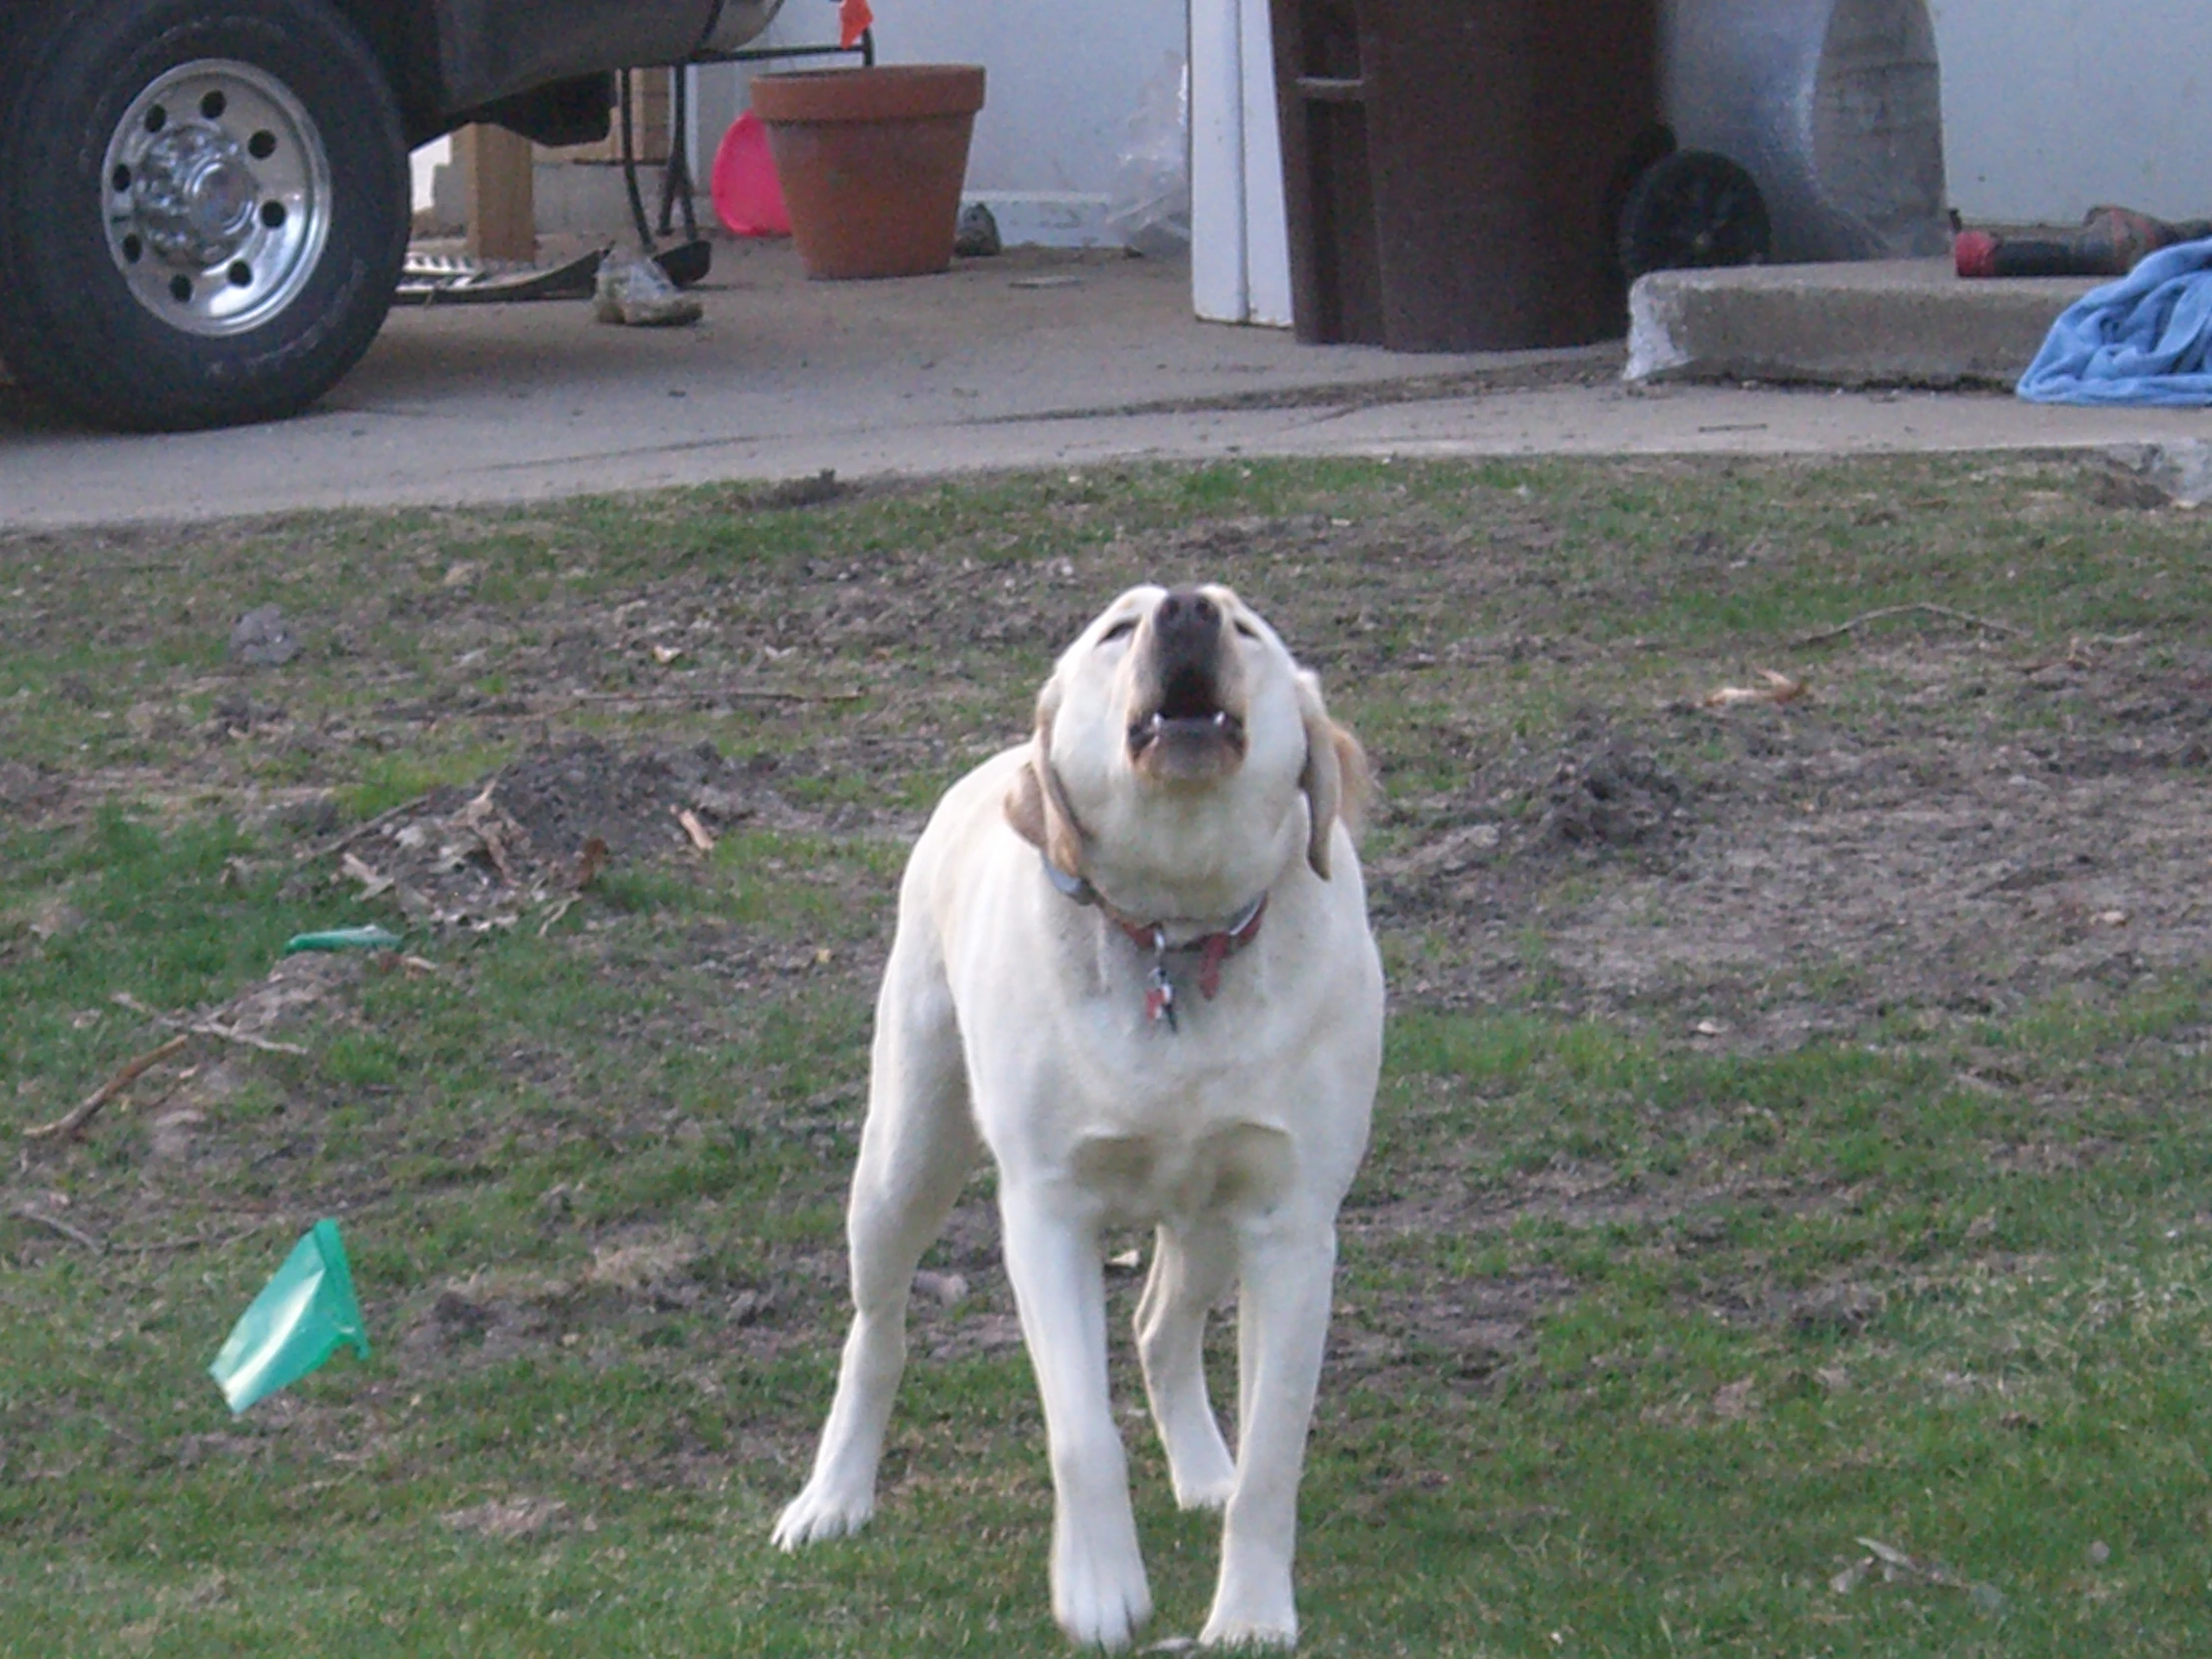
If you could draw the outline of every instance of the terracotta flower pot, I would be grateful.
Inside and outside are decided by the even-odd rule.
[[[820,278],[881,277],[942,272],[950,263],[973,118],[983,101],[984,70],[972,65],[898,65],[761,75],[751,82],[753,108],[765,124],[801,260],[810,277]]]

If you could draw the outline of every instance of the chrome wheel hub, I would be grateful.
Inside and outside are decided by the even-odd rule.
[[[285,308],[310,279],[327,238],[332,204],[331,175],[319,131],[297,99],[277,80],[248,63],[210,59],[180,65],[158,78],[126,109],[108,145],[103,172],[105,223],[110,254],[136,299],[167,323],[196,334],[225,335],[256,327]]]

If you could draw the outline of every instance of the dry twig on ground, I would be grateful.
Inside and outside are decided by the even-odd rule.
[[[21,1219],[46,1228],[60,1236],[96,1254],[103,1254],[105,1248],[99,1239],[33,1206],[23,1205],[15,1208],[13,1213]]]
[[[192,1035],[201,1035],[269,1052],[303,1056],[310,1052],[303,1046],[265,1037],[222,1025],[214,1018],[191,1020],[156,1010],[128,992],[116,992],[111,998],[116,1004],[168,1027]]]
[[[129,1061],[75,1108],[61,1118],[50,1123],[25,1129],[23,1133],[26,1140],[75,1136],[104,1106],[148,1069],[182,1050],[190,1043],[190,1034],[181,1034]]]
[[[1860,614],[1839,625],[1804,636],[1793,643],[1801,647],[1822,643],[1849,635],[1865,624],[1893,617],[1917,613],[1936,616],[1990,632],[2019,638],[2024,631],[2014,626],[1932,602],[1916,602],[1877,608]]]
[[[330,838],[311,845],[295,854],[294,863],[306,863],[340,850],[378,830],[394,821],[412,813],[430,800],[433,792],[424,792]]]

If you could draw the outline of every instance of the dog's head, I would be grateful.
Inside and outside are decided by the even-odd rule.
[[[1277,634],[1228,587],[1183,588],[1137,587],[1116,598],[1063,653],[1039,698],[1032,754],[1006,804],[1009,821],[1065,873],[1085,876],[1145,909],[1149,892],[1199,907],[1172,913],[1204,913],[1205,893],[1216,887],[1243,903],[1279,869],[1287,839],[1303,830],[1303,854],[1317,875],[1328,878],[1336,824],[1356,829],[1369,778],[1358,741],[1327,714],[1318,678],[1299,666]]]

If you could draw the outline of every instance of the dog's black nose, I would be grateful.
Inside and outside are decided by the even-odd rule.
[[[1172,660],[1201,656],[1212,650],[1221,629],[1222,615],[1219,607],[1202,592],[1194,588],[1182,588],[1170,591],[1160,602],[1153,615],[1153,627],[1164,655]]]

